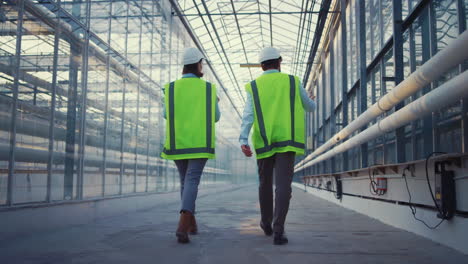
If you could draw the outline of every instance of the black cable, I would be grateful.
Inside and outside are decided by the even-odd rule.
[[[376,195],[377,191],[375,186],[376,184],[375,180],[373,179],[371,175],[371,171],[372,167],[369,167],[368,172],[369,179],[370,183],[370,190],[371,194]]]
[[[405,182],[409,198],[408,204],[414,219],[424,224],[427,228],[431,229],[435,229],[439,227],[445,220],[446,219],[442,219],[439,223],[434,226],[429,226],[424,220],[420,219],[416,216],[417,209],[416,208],[413,204],[412,201],[412,197],[410,192],[409,187],[406,176],[405,171],[407,170],[411,172],[409,169],[409,167],[407,167],[403,170],[403,174],[402,175],[405,180]]]
[[[368,172],[370,183],[370,190],[371,194],[380,196],[384,194],[386,193],[382,190],[377,190],[377,183],[375,180],[375,168],[372,167],[377,166],[383,165],[381,164],[375,164],[371,166],[370,166],[368,170]],[[372,171],[372,176],[371,173],[371,169]]]

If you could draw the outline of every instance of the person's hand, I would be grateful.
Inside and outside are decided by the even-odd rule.
[[[315,101],[316,97],[315,95],[311,95],[310,98]]]
[[[253,153],[252,154],[251,148],[247,145],[241,145],[241,149],[245,156],[247,157],[251,157]]]

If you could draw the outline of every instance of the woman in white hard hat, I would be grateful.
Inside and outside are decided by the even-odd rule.
[[[195,202],[197,197],[198,187],[203,170],[207,160],[215,158],[215,123],[221,118],[217,102],[216,86],[202,79],[203,75],[203,62],[204,58],[201,52],[195,48],[186,48],[183,55],[183,73],[182,78],[165,85],[164,116],[166,120],[166,138],[163,151],[161,155],[164,159],[174,160],[180,176],[181,196],[182,204],[180,210],[180,217],[176,234],[179,243],[189,243],[189,234],[196,234],[198,230],[195,218]]]

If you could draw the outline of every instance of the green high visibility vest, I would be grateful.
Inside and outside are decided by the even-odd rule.
[[[303,155],[305,147],[305,112],[301,102],[298,77],[278,72],[263,75],[246,85],[246,91],[250,94],[254,104],[255,116],[252,139],[253,141],[257,159],[268,158],[276,153],[289,152],[294,152],[298,155]]]
[[[215,118],[216,86],[199,78],[183,78],[165,85],[166,130],[166,136],[164,148],[161,156],[166,159],[174,160],[185,159],[206,158],[215,159]]]

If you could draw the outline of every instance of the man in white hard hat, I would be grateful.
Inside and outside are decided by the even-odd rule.
[[[264,72],[261,76],[246,85],[247,100],[242,119],[240,141],[242,152],[248,157],[252,157],[252,151],[248,142],[248,138],[252,125],[254,126],[252,138],[257,160],[259,179],[259,197],[261,216],[260,226],[268,237],[274,234],[273,244],[278,245],[288,244],[288,240],[284,234],[284,226],[289,207],[291,195],[291,187],[294,171],[293,171],[295,156],[304,154],[305,144],[305,111],[313,111],[316,106],[314,100],[308,97],[307,93],[296,76],[281,73],[281,66],[282,58],[278,50],[272,47],[266,47],[260,52],[259,61]],[[273,211],[273,171],[275,176],[275,208]]]
[[[161,155],[164,159],[174,160],[180,176],[181,196],[182,204],[180,210],[180,216],[176,235],[179,243],[189,243],[189,234],[196,234],[198,230],[195,218],[195,203],[197,196],[200,179],[207,160],[215,158],[215,124],[220,117],[215,85],[203,80],[203,63],[204,58],[201,52],[195,48],[185,48],[183,56],[183,73],[182,78],[165,85],[164,114],[166,121],[166,138],[163,151]]]

